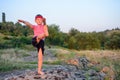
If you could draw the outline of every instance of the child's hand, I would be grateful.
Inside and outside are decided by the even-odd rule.
[[[39,42],[42,38],[42,36],[40,34],[39,37],[38,35],[36,39],[37,43],[39,43]]]
[[[22,20],[18,20],[18,22],[23,22],[21,23],[25,22]]]
[[[36,40],[37,42],[38,44],[41,38],[41,35],[39,35],[40,36],[37,36]]]
[[[37,43],[39,43],[39,42],[43,37],[44,39],[44,34],[39,34],[41,35],[38,35],[36,39]]]
[[[36,40],[38,44],[40,40],[40,39],[37,35]]]

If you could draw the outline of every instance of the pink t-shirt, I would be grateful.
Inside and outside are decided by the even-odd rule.
[[[33,25],[32,30],[33,28],[34,33],[34,37],[44,33],[44,25]]]

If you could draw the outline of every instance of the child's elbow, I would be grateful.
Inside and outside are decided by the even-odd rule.
[[[46,34],[46,37],[50,36],[48,35],[50,34]]]
[[[45,33],[45,37],[48,37],[49,35],[49,33]]]

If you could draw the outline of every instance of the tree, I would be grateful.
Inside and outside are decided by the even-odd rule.
[[[108,38],[105,44],[105,47],[108,49],[120,49],[120,32],[115,32],[111,34]]]
[[[50,25],[48,27],[49,34],[50,33],[48,38],[46,40],[47,44],[53,45],[57,45],[62,46],[62,45],[64,42],[63,36],[61,31],[60,33],[60,31],[59,26],[54,24]]]
[[[104,32],[99,32],[97,33],[96,34],[96,35],[100,43],[101,49],[105,49],[105,44],[107,37]]]
[[[80,32],[76,29],[75,28],[71,28],[69,32],[70,37],[71,36],[74,36],[78,33]]]
[[[76,47],[76,40],[74,36],[73,36],[69,38],[68,44],[68,48],[71,49],[75,49]]]
[[[4,34],[11,34],[14,30],[14,23],[12,22],[4,22],[6,23],[1,23],[0,26],[0,32]]]

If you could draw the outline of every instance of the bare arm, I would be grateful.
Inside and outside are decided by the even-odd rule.
[[[45,37],[48,37],[49,35],[48,28],[46,24],[44,27]]]
[[[26,21],[22,20],[18,20],[18,22],[22,22],[23,23],[31,28],[32,28],[32,24]]]
[[[46,24],[46,19],[45,17],[43,21],[44,25],[44,37],[50,36],[49,35],[48,28]]]

